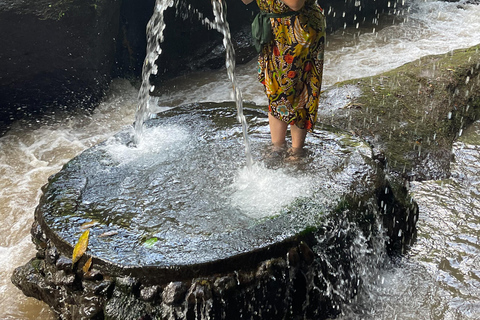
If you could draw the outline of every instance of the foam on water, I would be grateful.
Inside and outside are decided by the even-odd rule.
[[[49,176],[59,171],[64,164],[82,151],[105,139],[125,125],[133,122],[136,100],[136,90],[125,80],[117,80],[112,83],[110,94],[99,106],[92,115],[57,115],[53,119],[48,117],[31,122],[19,121],[15,123],[7,134],[0,138],[0,205],[0,281],[0,319],[53,319],[54,317],[48,307],[35,299],[26,297],[11,283],[10,278],[14,268],[25,263],[35,255],[35,248],[31,241],[30,230],[33,221],[34,211],[41,193],[41,187],[46,183]]]
[[[464,138],[474,140],[474,145],[461,140],[454,143],[453,150],[455,161],[451,166],[452,178],[439,181],[411,182],[410,191],[420,210],[417,226],[418,234],[416,241],[408,251],[403,259],[397,261],[378,273],[379,277],[365,284],[364,289],[343,319],[360,319],[373,320],[382,319],[389,320],[432,319],[436,320],[451,319],[480,320],[480,238],[480,223],[479,172],[480,146],[479,142],[480,130],[479,121],[467,130]]]
[[[183,145],[189,141],[191,137],[191,133],[187,128],[177,125],[167,125],[160,127],[148,128],[144,129],[141,140],[133,147],[126,145],[122,142],[114,138],[109,139],[105,148],[111,158],[123,165],[127,164],[140,158],[160,158],[168,158],[169,154],[181,150]],[[131,132],[133,135],[133,130]]]
[[[345,80],[375,75],[395,68],[426,55],[446,53],[455,49],[470,47],[480,43],[480,6],[464,2],[457,2],[435,1],[417,1],[406,4],[409,12],[399,11],[397,16],[390,18],[397,23],[381,28],[374,23],[370,28],[356,29],[351,28],[339,31],[327,38],[328,42],[325,55],[324,83],[329,84]]]
[[[267,168],[261,163],[256,163],[250,168],[242,168],[237,172],[233,183],[231,186],[233,192],[231,196],[231,205],[239,209],[248,216],[257,219],[277,215],[281,212],[281,209],[293,202],[296,198],[303,197],[309,197],[312,192],[312,179],[304,174],[300,174],[289,173],[286,169],[282,168],[276,170]]]

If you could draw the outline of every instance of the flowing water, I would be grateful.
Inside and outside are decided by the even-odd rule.
[[[142,82],[138,96],[139,102],[135,119],[135,125],[136,141],[137,145],[141,141],[143,132],[143,123],[148,119],[151,114],[155,113],[155,100],[150,98],[150,94],[155,88],[150,82],[150,76],[158,73],[158,68],[155,63],[162,51],[160,46],[164,39],[163,32],[165,28],[164,11],[168,8],[173,6],[173,1],[160,1],[160,0],[155,3],[153,15],[147,24],[146,30],[147,40],[146,56],[144,60],[142,71]]]
[[[246,163],[248,168],[251,168],[253,163],[250,144],[247,131],[248,125],[245,117],[243,113],[243,98],[242,91],[239,86],[235,72],[235,54],[230,32],[229,25],[227,21],[226,10],[221,0],[214,0],[212,2],[215,19],[214,23],[211,23],[212,27],[218,30],[223,36],[223,42],[226,52],[226,64],[227,74],[231,83],[232,83],[234,100],[236,104],[237,112],[237,117],[242,126],[242,131],[245,147]]]
[[[477,160],[472,162],[458,161],[452,179],[444,182],[413,183],[412,191],[421,209],[418,225],[418,239],[405,258],[379,269],[373,267],[364,269],[370,276],[371,282],[366,284],[356,300],[347,304],[343,319],[480,319],[479,230],[478,185],[464,176],[478,176],[480,172]],[[40,187],[47,182],[48,176],[60,170],[63,164],[82,151],[108,138],[125,126],[134,122],[138,91],[126,81],[119,79],[113,83],[110,94],[91,116],[80,112],[51,114],[39,119],[18,121],[7,134],[0,138],[0,256],[0,319],[55,319],[54,315],[45,304],[26,297],[10,283],[10,275],[16,266],[26,263],[35,253],[29,232],[40,193]],[[384,16],[355,28],[345,28],[328,37],[324,82],[326,86],[342,80],[373,75],[393,68],[424,55],[445,53],[451,50],[475,45],[480,42],[480,6],[463,3],[429,2],[418,1],[410,4],[409,9],[394,16]],[[194,101],[233,101],[231,86],[224,70],[215,72],[194,74],[171,81],[161,89],[163,95],[157,100],[161,108]],[[237,82],[243,93],[244,100],[266,105],[266,99],[256,79],[256,61],[237,67]],[[456,146],[457,159],[478,158],[480,151],[470,143],[464,148],[459,142]],[[360,260],[365,267],[369,260]]]

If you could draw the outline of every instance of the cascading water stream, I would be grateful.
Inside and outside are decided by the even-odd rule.
[[[226,50],[226,65],[228,76],[232,84],[237,110],[237,118],[242,125],[242,129],[245,146],[247,168],[251,168],[253,163],[250,144],[247,131],[248,127],[243,111],[243,100],[242,93],[238,85],[235,73],[235,54],[228,22],[226,18],[226,10],[225,10],[221,0],[212,1],[214,16],[215,14],[215,22],[210,24],[224,36],[223,42]]]
[[[172,7],[175,1],[171,0],[157,0],[154,9],[152,16],[147,25],[146,31],[147,39],[147,51],[142,70],[142,82],[138,97],[139,102],[135,118],[135,143],[138,144],[141,139],[143,131],[143,124],[149,117],[153,113],[150,104],[150,92],[154,91],[154,87],[150,82],[150,76],[158,73],[158,67],[155,63],[161,53],[160,43],[164,41],[163,32],[165,28],[164,12],[168,7]]]
[[[161,53],[160,43],[164,41],[163,30],[165,29],[164,12],[168,7],[174,6],[174,0],[165,1],[161,0],[157,0],[155,6],[153,15],[147,25],[147,52],[142,71],[142,84],[138,94],[139,103],[135,118],[135,143],[138,144],[142,138],[144,123],[154,112],[154,108],[151,104],[150,92],[153,92],[154,87],[150,82],[150,76],[158,73],[158,67],[155,63]],[[219,32],[223,35],[223,43],[226,50],[226,67],[228,76],[232,84],[234,97],[237,110],[237,117],[242,126],[242,130],[245,147],[245,151],[247,168],[251,169],[253,162],[248,134],[248,125],[245,117],[243,113],[243,97],[235,75],[235,52],[232,41],[228,22],[226,18],[226,11],[221,0],[214,0],[212,2],[215,19],[213,22],[206,17],[203,22]],[[200,20],[202,15],[197,16]]]

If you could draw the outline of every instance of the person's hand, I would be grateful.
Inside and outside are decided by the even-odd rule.
[[[291,9],[294,11],[298,11],[303,8],[304,4],[305,4],[305,0],[280,0],[284,3]]]

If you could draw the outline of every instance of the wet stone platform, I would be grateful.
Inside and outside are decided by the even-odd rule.
[[[85,151],[65,165],[61,171],[50,178],[36,211],[32,234],[38,250],[37,257],[16,270],[11,280],[28,295],[46,301],[62,318],[131,319],[223,319],[252,318],[263,313],[262,320],[289,316],[323,319],[339,313],[340,305],[355,295],[362,267],[353,255],[366,255],[351,248],[363,240],[367,247],[384,246],[385,239],[379,230],[387,214],[381,210],[384,200],[395,206],[382,170],[372,158],[371,149],[364,142],[347,134],[320,127],[307,138],[308,152],[303,158],[289,159],[286,152],[271,152],[267,115],[254,107],[245,109],[254,162],[252,168],[246,168],[241,128],[237,121],[234,107],[227,103],[186,105],[166,111],[148,121],[141,139],[134,145],[133,129],[129,127],[106,141]],[[76,264],[71,261],[73,248],[86,228],[90,230],[87,251]],[[89,258],[93,258],[91,267],[84,267]]]

